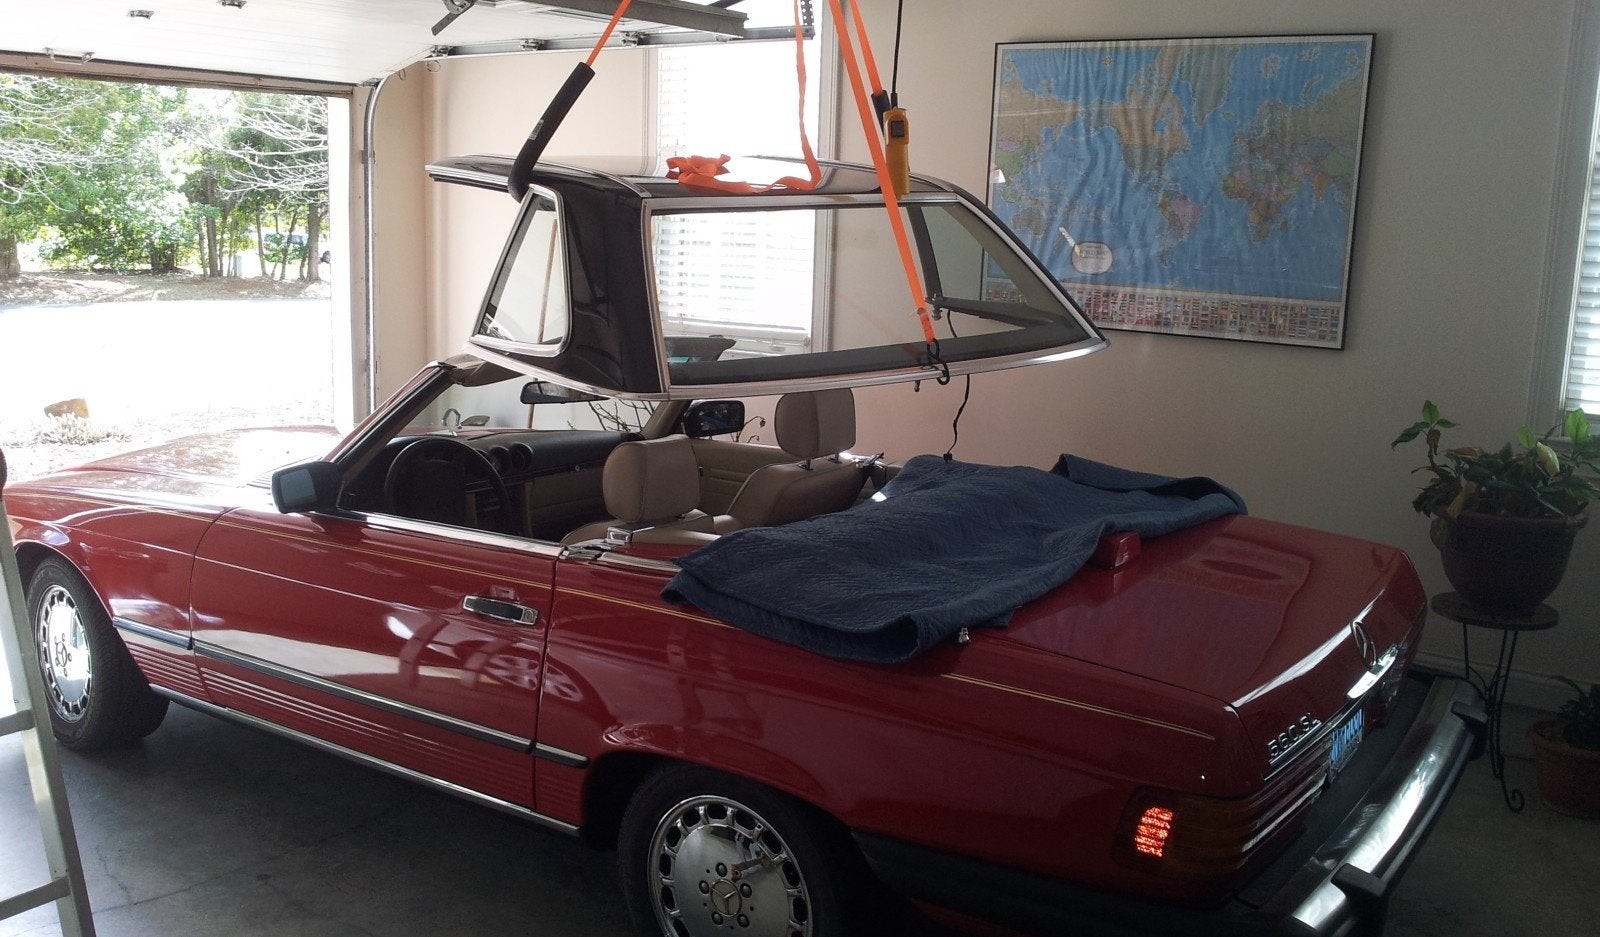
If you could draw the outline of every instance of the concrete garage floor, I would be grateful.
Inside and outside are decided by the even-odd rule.
[[[99,934],[103,937],[176,937],[186,935],[305,937],[491,935],[622,937],[630,933],[619,902],[612,854],[591,851],[572,840],[260,733],[173,707],[166,723],[137,750],[91,758],[67,754],[63,759]],[[1513,757],[1507,771],[1530,795],[1525,813],[1509,814],[1485,759],[1473,764],[1442,820],[1393,899],[1390,937],[1600,934],[1600,859],[1594,846],[1600,822],[1564,819],[1537,802],[1530,763]],[[19,739],[0,739],[0,897],[41,883],[45,876]],[[52,907],[0,922],[0,937],[35,937],[60,933]],[[1508,718],[1507,741],[1514,756],[1518,729]]]

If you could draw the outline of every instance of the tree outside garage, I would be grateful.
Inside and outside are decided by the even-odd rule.
[[[323,246],[328,216],[328,98],[57,78],[0,72],[0,439],[15,481],[182,435],[257,425],[327,423],[332,421],[333,330]]]
[[[237,276],[243,269],[279,280],[318,281],[328,207],[327,99],[314,96],[224,91],[0,73],[0,279],[21,276],[25,251],[41,268],[170,274],[189,269],[208,277]]]

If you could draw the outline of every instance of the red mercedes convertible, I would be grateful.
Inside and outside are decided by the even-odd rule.
[[[822,937],[875,929],[901,900],[1037,933],[1343,934],[1381,925],[1386,895],[1426,835],[1482,734],[1471,692],[1409,667],[1425,621],[1425,593],[1406,555],[1387,546],[1249,517],[1238,495],[1207,479],[1165,479],[1066,456],[1054,469],[1004,468],[911,454],[880,455],[856,436],[852,387],[1072,359],[1106,344],[1069,298],[977,200],[937,180],[918,178],[900,203],[937,340],[929,342],[892,288],[899,266],[872,171],[830,163],[817,190],[752,196],[689,192],[664,177],[540,165],[465,353],[428,366],[348,436],[317,428],[200,435],[5,489],[56,736],[81,751],[133,743],[157,728],[170,701],[277,734],[618,850],[622,889],[643,935]],[[443,180],[503,190],[510,161],[475,157],[431,167]],[[743,397],[776,396],[774,447],[741,440]],[[729,244],[781,242],[790,265],[752,269]]]

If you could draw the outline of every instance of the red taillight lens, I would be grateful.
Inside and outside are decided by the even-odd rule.
[[[1151,806],[1144,811],[1138,821],[1133,834],[1133,848],[1137,853],[1157,859],[1164,858],[1167,843],[1172,832],[1175,815],[1171,809],[1159,806]]]
[[[1149,789],[1135,793],[1123,815],[1116,836],[1115,855],[1123,864],[1165,877],[1200,884],[1219,883],[1232,880],[1259,859],[1274,853],[1273,844],[1284,842],[1321,790],[1327,774],[1327,743],[1321,743],[1309,758],[1302,759],[1269,780],[1263,789],[1252,796],[1234,799],[1220,799]]]

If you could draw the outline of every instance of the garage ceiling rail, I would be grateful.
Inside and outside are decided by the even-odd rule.
[[[0,69],[254,89],[335,93],[378,80],[418,61],[458,55],[588,48],[616,9],[616,0],[567,0],[561,3],[537,3],[530,0],[480,0],[463,8],[461,0],[151,0],[10,0],[0,6]],[[746,30],[746,14],[736,9],[738,0],[634,0],[614,40],[631,46],[791,36],[785,29]],[[436,36],[431,31],[448,13],[462,12]]]

